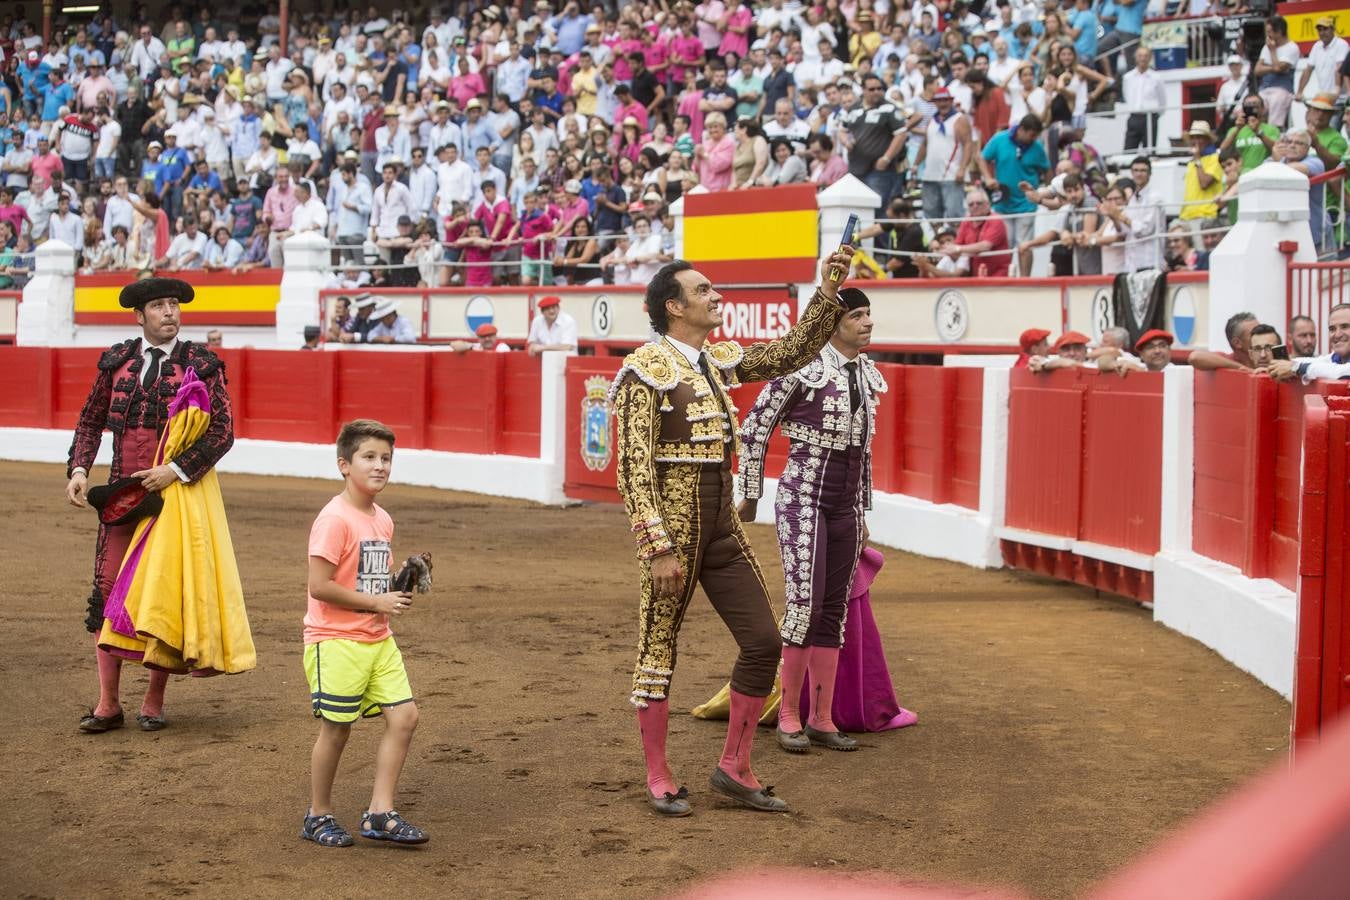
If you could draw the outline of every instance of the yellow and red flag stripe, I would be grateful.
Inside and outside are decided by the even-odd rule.
[[[182,320],[184,325],[274,325],[276,307],[280,297],[281,271],[262,269],[242,273],[218,272],[155,272],[158,276],[180,278],[193,286],[196,295],[191,303],[182,307]],[[121,289],[136,279],[136,272],[80,274],[75,276],[75,323],[89,325],[126,324],[131,313],[120,306],[118,299]]]
[[[818,254],[818,220],[815,185],[804,184],[685,195],[684,256],[711,280],[720,284],[783,283],[813,281]]]

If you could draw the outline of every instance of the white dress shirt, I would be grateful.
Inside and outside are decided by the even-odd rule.
[[[374,189],[370,221],[370,227],[375,230],[377,238],[392,238],[399,235],[397,221],[402,215],[413,219],[412,196],[406,185],[396,181],[389,187],[382,183]]]
[[[570,345],[569,355],[577,355],[577,323],[568,313],[560,311],[557,318],[551,326],[542,314],[536,316],[531,323],[526,344],[559,345]]]
[[[315,231],[321,234],[326,233],[328,221],[328,211],[324,204],[312,195],[306,202],[297,206],[293,212],[290,230],[295,233],[307,231]]]
[[[452,204],[457,201],[469,205],[475,194],[474,174],[471,167],[461,159],[457,159],[452,163],[440,163],[437,168],[437,213],[442,216],[449,216],[452,211]]]
[[[1127,110],[1132,113],[1159,113],[1167,106],[1164,84],[1157,72],[1151,68],[1141,73],[1137,67],[1125,73],[1123,80],[1123,98]]]

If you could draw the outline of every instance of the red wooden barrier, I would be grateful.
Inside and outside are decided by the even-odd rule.
[[[1010,374],[1006,525],[1043,534],[1077,538],[1079,527],[1083,441],[1084,398],[1087,388],[1082,371],[1069,370],[1036,376],[1022,369]]]
[[[1153,555],[1160,547],[1162,451],[1162,376],[1127,378],[1099,376],[1088,382],[1091,386],[1085,398],[1082,493],[1082,504],[1078,536],[1085,541]]]
[[[1309,396],[1305,401],[1301,531],[1303,537],[1299,561],[1297,642],[1292,730],[1292,749],[1296,758],[1318,742],[1328,722],[1350,708],[1350,506],[1346,502],[1345,486],[1350,475],[1350,398]]]
[[[574,499],[598,502],[622,502],[616,487],[616,471],[614,456],[617,448],[612,415],[607,396],[609,385],[622,364],[620,357],[569,357],[566,370],[566,415],[564,485],[565,495]]]
[[[1152,556],[1160,545],[1162,441],[1162,375],[1144,374],[1124,380],[1080,368],[1038,375],[1024,369],[1012,372],[1010,382],[1006,523],[1009,527]],[[1083,553],[1031,543],[1004,540],[1004,560],[1013,565],[1143,600],[1152,599],[1152,573]]]
[[[1193,550],[1198,554],[1233,565],[1250,578],[1271,578],[1293,591],[1297,580],[1299,531],[1298,514],[1304,399],[1308,394],[1344,395],[1348,386],[1340,382],[1316,382],[1306,387],[1297,383],[1276,383],[1262,375],[1223,370],[1196,374],[1195,385]]]
[[[537,457],[540,444],[540,362],[522,353],[503,354],[430,352],[420,353],[280,351],[230,348],[223,351],[238,438],[329,444],[334,441],[341,422],[360,417],[381,419],[396,431],[400,447]],[[100,348],[50,348],[0,347],[0,426],[72,429],[94,379]]]

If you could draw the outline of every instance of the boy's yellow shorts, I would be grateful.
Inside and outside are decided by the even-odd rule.
[[[305,646],[304,665],[311,692],[313,715],[338,724],[349,724],[360,718],[380,716],[384,708],[410,702],[414,699],[400,652],[392,636],[378,642],[367,643],[344,639],[329,639]]]

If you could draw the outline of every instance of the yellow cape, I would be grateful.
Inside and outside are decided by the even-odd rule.
[[[140,521],[122,565],[127,565],[144,535],[145,543],[124,603],[137,632],[134,637],[115,632],[105,617],[98,644],[116,653],[141,654],[145,665],[180,673],[213,674],[242,672],[256,667],[256,657],[217,476],[212,469],[194,484],[176,481],[160,492],[165,505],[158,517]],[[211,418],[208,412],[191,403],[171,418],[156,456],[158,462],[173,458],[205,434]]]

